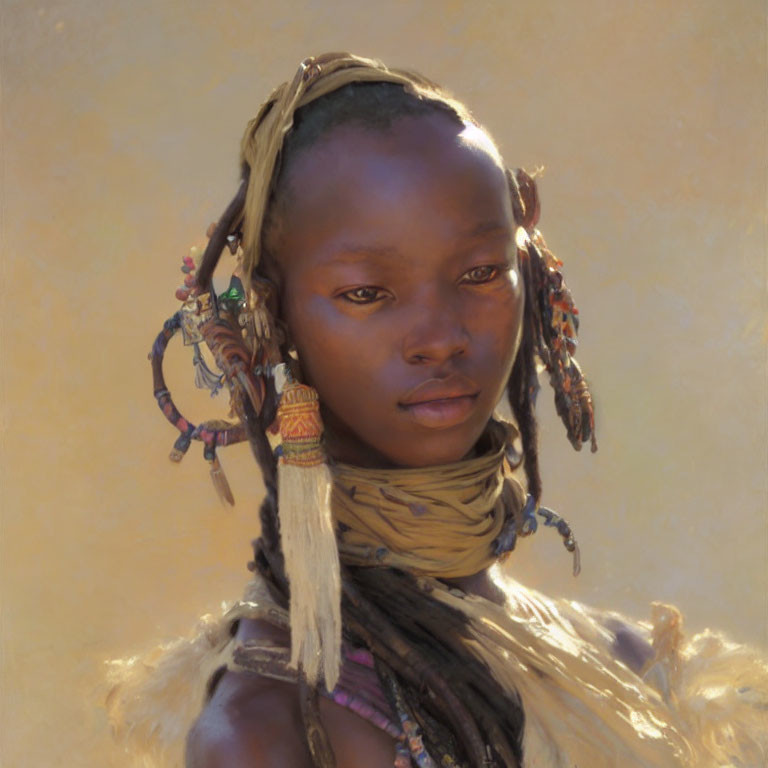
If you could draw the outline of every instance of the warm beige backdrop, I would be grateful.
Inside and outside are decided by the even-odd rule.
[[[573,454],[554,421],[549,390],[541,391],[545,501],[569,517],[581,541],[585,571],[575,582],[556,533],[542,532],[524,544],[509,569],[527,583],[643,617],[650,599],[673,601],[686,609],[690,628],[719,625],[734,638],[766,646],[768,410],[766,406],[766,90],[765,6],[761,0],[588,0],[339,2],[241,0],[219,4],[175,1],[3,0],[2,5],[2,517],[2,768],[124,766],[126,759],[110,748],[100,703],[103,658],[133,651],[188,629],[198,615],[239,594],[260,488],[246,449],[227,449],[222,457],[239,502],[234,512],[220,509],[196,446],[179,467],[166,460],[175,435],[154,404],[146,354],[164,319],[174,311],[179,262],[234,193],[239,134],[268,91],[310,53],[342,48],[415,68],[451,87],[492,131],[510,164],[544,168],[542,230],[565,264],[583,319],[581,360],[595,386],[600,453]],[[209,402],[192,388],[190,361],[174,345],[170,383],[195,418],[210,414]]]

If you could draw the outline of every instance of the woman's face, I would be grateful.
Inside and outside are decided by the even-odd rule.
[[[272,250],[281,272],[281,310],[307,382],[316,387],[322,403],[328,453],[336,460],[366,466],[423,466],[453,462],[467,456],[482,433],[508,379],[521,336],[523,296],[517,261],[514,224],[505,176],[492,143],[477,128],[464,128],[441,115],[400,118],[384,133],[353,125],[339,126],[295,159],[287,175],[287,201],[274,234]]]

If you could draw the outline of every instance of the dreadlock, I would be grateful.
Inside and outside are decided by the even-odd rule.
[[[343,568],[342,575],[344,634],[354,643],[367,645],[374,657],[383,686],[401,710],[404,706],[421,726],[427,748],[441,765],[481,767],[522,764],[523,715],[519,700],[506,695],[483,664],[471,656],[463,642],[468,636],[465,618],[430,599],[415,576],[387,568]],[[278,261],[273,237],[283,211],[290,203],[289,171],[300,154],[310,150],[339,125],[355,125],[366,131],[386,132],[398,118],[440,114],[460,125],[473,121],[468,111],[448,97],[425,98],[393,82],[353,82],[315,99],[295,112],[291,130],[285,136],[272,178],[261,234],[262,259],[248,279],[264,281],[274,279]],[[555,384],[564,374],[552,362],[561,351],[545,333],[550,324],[540,316],[547,311],[545,246],[532,240],[520,254],[525,300],[522,342],[507,385],[510,407],[520,429],[528,491],[536,501],[541,496],[534,403],[537,387],[537,358],[545,363]],[[287,604],[290,592],[281,551],[275,460],[265,433],[274,418],[277,400],[273,382],[263,390],[259,410],[247,396],[238,398],[238,411],[265,481],[266,495],[261,507],[261,537],[254,542],[254,561],[248,566],[263,575]],[[241,232],[246,189],[252,169],[244,162],[240,189],[217,224],[198,270],[197,283],[205,290],[228,238]],[[320,724],[316,691],[300,676],[298,689],[309,749],[319,768],[335,766],[332,750]],[[538,201],[532,179],[522,172],[507,173],[515,222],[531,233],[538,217]],[[561,397],[557,407],[571,433],[589,437],[589,424],[569,425],[575,403]],[[289,353],[283,336],[280,349],[283,361]]]

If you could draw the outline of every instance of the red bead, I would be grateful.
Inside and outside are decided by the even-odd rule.
[[[188,289],[182,288],[178,288],[175,293],[176,298],[181,301],[185,301],[189,298],[190,292]]]

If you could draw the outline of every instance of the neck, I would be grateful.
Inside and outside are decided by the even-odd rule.
[[[347,425],[341,422],[321,404],[321,413],[324,430],[323,438],[325,451],[328,457],[333,461],[366,469],[402,469],[413,468],[406,465],[396,463],[379,451],[359,438]],[[463,461],[477,456],[479,452],[486,450],[485,442],[486,438],[484,433],[476,444],[472,445],[466,454],[459,459]]]

